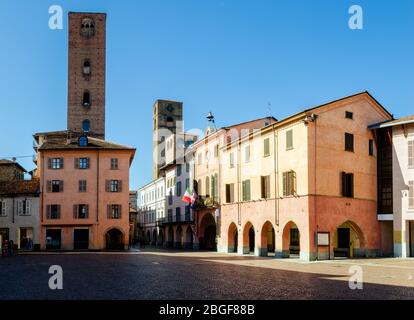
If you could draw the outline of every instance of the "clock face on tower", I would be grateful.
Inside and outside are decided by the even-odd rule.
[[[94,28],[94,23],[93,19],[89,18],[84,18],[81,23],[81,30],[80,28],[81,35],[87,38],[93,37],[95,29]]]

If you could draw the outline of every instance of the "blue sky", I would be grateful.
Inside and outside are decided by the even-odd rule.
[[[152,145],[152,105],[157,98],[184,101],[185,128],[205,128],[207,111],[213,111],[218,127],[269,115],[268,103],[271,104],[272,115],[280,119],[306,108],[361,91],[367,90],[397,117],[413,114],[414,54],[414,1],[328,1],[212,0],[84,1],[42,0],[12,1],[0,0],[0,104],[2,121],[0,127],[0,158],[33,155],[32,136],[33,132],[66,129],[67,83],[67,12],[72,11],[107,12],[107,44],[106,131],[108,140],[137,147],[137,153],[131,169],[131,188],[135,189],[151,180]],[[354,4],[361,5],[364,11],[364,30],[352,30],[348,28],[348,8]],[[64,11],[63,30],[50,30],[48,8],[52,5],[61,5]],[[30,158],[18,158],[28,170],[35,167]]]

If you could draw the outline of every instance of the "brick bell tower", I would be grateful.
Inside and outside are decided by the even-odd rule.
[[[93,13],[69,12],[68,17],[68,108],[67,124],[68,129],[74,132],[87,134],[98,138],[105,139],[105,81],[106,59],[106,13]]]

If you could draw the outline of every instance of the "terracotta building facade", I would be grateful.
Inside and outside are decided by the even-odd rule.
[[[381,229],[377,217],[377,156],[374,136],[368,125],[393,118],[369,93],[363,92],[301,112],[227,144],[220,149],[222,160],[221,196],[222,202],[219,215],[218,251],[281,257],[299,257],[305,260],[326,259],[339,256],[348,257],[365,257],[381,255]]]
[[[40,141],[38,149],[38,169],[40,173],[40,188],[41,192],[40,209],[40,244],[41,250],[83,250],[124,249],[128,247],[129,239],[129,168],[135,152],[133,148],[115,144],[100,139],[88,137],[53,139],[47,136],[42,138],[35,134],[36,141]]]

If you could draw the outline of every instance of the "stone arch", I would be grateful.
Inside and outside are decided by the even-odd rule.
[[[334,257],[356,257],[365,255],[365,249],[366,243],[363,232],[359,226],[353,221],[347,220],[339,225],[335,231],[333,240],[334,252]]]
[[[156,229],[153,229],[152,236],[152,244],[156,246],[157,244],[157,233]]]
[[[125,237],[123,232],[119,229],[115,227],[111,228],[109,228],[105,233],[105,239],[106,249],[109,250],[123,250],[125,247]]]
[[[236,253],[237,252],[238,244],[238,232],[237,225],[233,222],[232,222],[229,227],[228,230],[228,251],[229,253],[232,252]]]
[[[214,218],[212,214],[210,213],[206,213],[202,218],[200,224],[200,235],[199,239],[200,249],[205,250],[216,250],[217,247],[216,242],[216,223]]]
[[[283,257],[294,257],[298,258],[300,255],[300,233],[299,229],[296,224],[292,221],[289,221],[285,226],[283,230],[282,241],[283,253]]]
[[[274,255],[275,251],[275,231],[273,226],[271,222],[270,221],[266,221],[263,225],[261,231],[260,255],[265,256],[266,256],[270,253]]]
[[[174,246],[174,231],[172,227],[170,226],[168,229],[168,230],[167,247],[169,248],[173,248]]]
[[[164,234],[162,229],[159,230],[158,243],[161,247],[162,246],[164,242]]]
[[[255,242],[255,229],[252,223],[251,222],[247,222],[244,227],[243,232],[243,253],[245,254],[254,253],[256,243]]]
[[[185,247],[187,249],[193,249],[193,232],[191,226],[188,226],[186,230]]]
[[[176,230],[176,239],[175,246],[177,249],[181,249],[182,247],[182,241],[183,231],[181,226],[179,225]]]
[[[146,243],[151,244],[151,235],[150,230],[147,230],[146,235]]]

